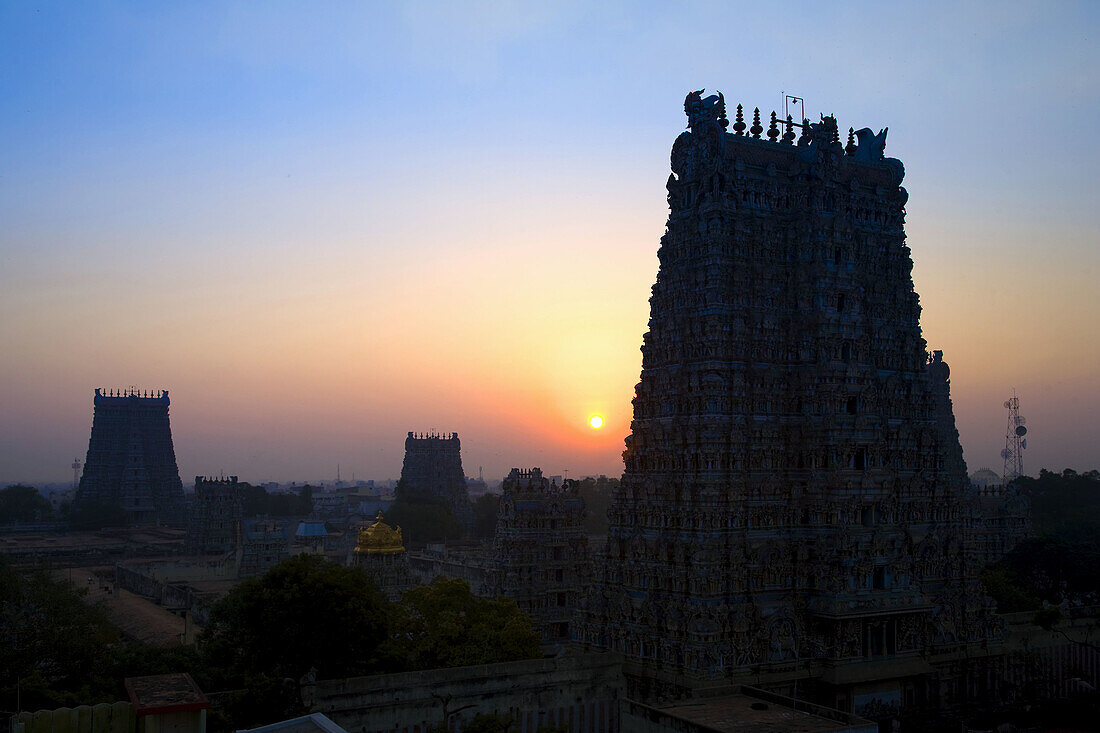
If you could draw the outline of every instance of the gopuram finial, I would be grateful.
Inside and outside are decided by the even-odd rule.
[[[876,136],[870,128],[863,128],[853,133],[859,142],[854,155],[854,159],[866,162],[875,162],[883,159],[888,127],[881,130]]]
[[[712,125],[716,126],[723,130],[728,124],[725,107],[724,96],[720,93],[703,98],[702,95],[705,90],[701,89],[690,93],[685,97],[684,110],[688,118],[688,127],[693,131]]]

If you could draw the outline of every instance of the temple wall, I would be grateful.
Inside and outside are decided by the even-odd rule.
[[[75,733],[79,731],[93,731],[97,733],[133,733],[136,729],[136,719],[132,706],[129,702],[118,702],[79,706],[72,708],[62,708],[19,713],[14,716],[11,723],[13,733]]]
[[[534,733],[539,724],[566,725],[571,732],[612,733],[619,731],[618,704],[626,689],[619,656],[589,654],[564,657],[317,682],[303,690],[303,699],[310,711],[323,713],[343,728],[367,733],[421,733],[444,719],[444,699],[448,711],[458,711],[457,720],[470,720],[478,713],[510,714],[518,723],[518,733]]]

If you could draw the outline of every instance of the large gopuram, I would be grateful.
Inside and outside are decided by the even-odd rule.
[[[694,92],[684,102],[690,128],[675,140],[667,185],[670,213],[661,244],[630,434],[626,440],[624,477],[609,510],[610,529],[594,583],[573,633],[577,642],[623,653],[640,694],[664,694],[724,680],[763,684],[850,710],[887,710],[905,700],[932,695],[941,671],[974,645],[998,638],[1001,625],[980,592],[966,525],[974,507],[950,401],[948,365],[923,341],[903,224],[906,200],[901,162],[884,157],[886,131],[849,130],[844,144],[833,116],[810,121],[744,119],[740,104],[730,132],[723,98]]]
[[[169,399],[167,390],[148,392],[132,388],[125,390],[95,390],[93,421],[86,460],[74,502],[77,508],[109,505],[121,508],[132,524],[186,524],[185,502],[174,451],[169,420]]]

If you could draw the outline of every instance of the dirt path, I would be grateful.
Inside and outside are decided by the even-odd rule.
[[[71,570],[71,581],[79,588],[86,588],[88,592],[83,598],[89,605],[103,600],[110,622],[117,627],[125,638],[161,647],[174,647],[182,644],[185,627],[184,618],[168,611],[143,597],[120,588],[117,597],[113,594],[113,580],[107,580],[86,568]],[[62,570],[56,573],[57,577],[69,579],[70,571]],[[197,635],[202,629],[196,626],[193,631]]]

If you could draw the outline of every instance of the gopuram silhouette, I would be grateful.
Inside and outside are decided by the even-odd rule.
[[[975,539],[979,525],[949,397],[949,369],[940,351],[928,351],[919,323],[920,307],[911,274],[913,263],[903,227],[907,197],[902,162],[884,156],[886,131],[849,130],[844,144],[835,117],[762,121],[756,109],[749,125],[739,104],[731,130],[722,94],[704,97],[701,91],[686,96],[687,129],[674,141],[667,187],[670,213],[658,253],[660,267],[652,292],[623,479],[609,510],[610,530],[572,634],[587,649],[609,649],[624,655],[634,697],[654,699],[724,682],[754,684],[847,710],[932,698],[959,678],[958,660],[1003,635],[1003,623],[979,588],[978,575],[988,558]]]
[[[186,520],[184,495],[176,461],[169,420],[169,399],[167,391],[142,391],[132,388],[122,390],[95,389],[93,420],[85,464],[74,501],[75,509],[109,508],[122,511],[129,523],[185,525]]]

